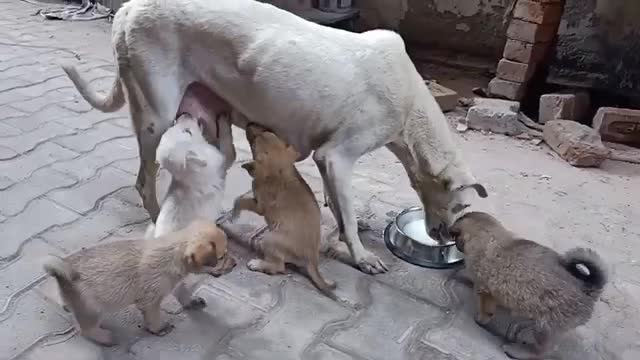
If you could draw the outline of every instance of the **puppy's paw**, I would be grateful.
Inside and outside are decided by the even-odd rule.
[[[174,329],[174,325],[168,322],[165,322],[160,326],[156,329],[146,328],[147,331],[152,334],[160,337],[164,336],[168,334]]]
[[[202,297],[196,296],[195,296],[184,306],[182,307],[186,310],[192,311],[195,310],[200,310],[206,307],[206,302]]]
[[[528,347],[524,345],[516,343],[509,343],[511,344],[506,344],[502,346],[502,350],[504,351],[507,356],[513,359],[524,360],[542,360],[543,358],[542,356],[534,351]]]

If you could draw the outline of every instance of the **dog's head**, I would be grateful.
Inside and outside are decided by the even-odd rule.
[[[227,238],[224,232],[212,222],[201,219],[197,219],[189,225],[186,232],[190,238],[185,249],[183,256],[183,261],[189,272],[195,272],[205,266],[214,268],[218,275],[222,275],[228,273],[235,267],[236,263],[235,259],[228,253],[228,243]]]
[[[253,158],[256,159],[256,152],[255,145],[256,139],[259,135],[268,130],[265,128],[255,123],[250,123],[246,125],[245,131],[246,137],[251,149]]]

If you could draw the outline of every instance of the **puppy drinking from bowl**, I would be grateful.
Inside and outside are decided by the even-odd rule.
[[[285,272],[285,263],[290,263],[305,269],[315,286],[327,296],[334,298],[333,290],[336,286],[335,282],[325,280],[318,270],[321,235],[321,220],[320,209],[312,191],[294,165],[300,154],[291,146],[286,144],[274,134],[254,124],[249,124],[246,129],[247,137],[254,154],[254,161],[242,165],[252,178],[253,197],[250,193],[236,199],[233,210],[233,219],[243,210],[251,211],[265,217],[269,230],[257,244],[250,244],[252,248],[262,253],[264,258],[251,260],[248,264],[250,270],[263,272],[269,274],[280,274]]]
[[[100,244],[80,251],[63,258],[52,256],[47,257],[44,263],[44,270],[56,280],[65,308],[72,312],[82,335],[97,343],[108,346],[115,344],[111,331],[101,327],[101,320],[104,315],[134,304],[142,311],[146,330],[157,335],[164,335],[171,330],[170,324],[162,320],[160,305],[162,301],[188,273],[216,272],[220,273],[232,270],[228,266],[227,240],[223,232],[213,222],[197,219],[182,230],[164,235],[150,241],[146,239],[123,240]],[[186,308],[198,308],[204,305],[204,301],[190,293],[177,293],[177,300]],[[212,265],[219,269],[212,270]]]
[[[465,266],[471,277],[478,302],[476,320],[481,326],[490,322],[498,305],[510,310],[513,315],[531,320],[536,344],[529,347],[519,344],[507,344],[502,348],[509,357],[517,359],[542,359],[547,351],[551,341],[554,337],[588,322],[593,314],[594,306],[608,280],[604,264],[598,254],[587,248],[574,248],[561,255],[549,248],[529,240],[520,238],[508,230],[496,219],[488,214],[480,212],[470,212],[461,217],[450,230],[458,248],[465,256]]]

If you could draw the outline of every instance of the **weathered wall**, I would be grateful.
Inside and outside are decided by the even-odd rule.
[[[361,9],[361,24],[363,28],[387,28],[399,31],[407,42],[421,44],[473,54],[500,58],[505,42],[505,27],[503,23],[504,15],[508,6],[512,0],[356,0],[355,5]]]
[[[558,43],[549,76],[550,82],[566,85],[573,85],[593,88],[628,96],[640,96],[640,0],[566,0],[564,13],[558,32]]]

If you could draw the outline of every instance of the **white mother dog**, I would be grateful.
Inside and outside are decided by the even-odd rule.
[[[141,165],[136,185],[145,207],[155,221],[158,213],[155,185],[155,149],[163,132],[173,123],[187,85],[195,82],[203,85],[217,97],[218,111],[231,112],[234,125],[244,127],[249,120],[270,129],[297,149],[304,159],[314,150],[313,158],[322,176],[326,195],[340,230],[340,239],[347,244],[354,261],[362,271],[369,273],[386,272],[386,266],[379,258],[364,248],[359,238],[351,188],[352,168],[359,156],[386,145],[403,164],[430,220],[427,231],[433,235],[444,232],[472,201],[474,190],[480,197],[487,197],[484,187],[477,183],[455,144],[444,115],[408,56],[401,36],[391,31],[376,30],[359,34],[317,25],[271,5],[251,0],[133,0],[124,4],[114,17],[112,38],[118,73],[112,88],[105,97],[93,92],[73,67],[65,65],[65,70],[84,98],[94,107],[104,112],[115,111],[124,105],[125,91],[139,145]]]

